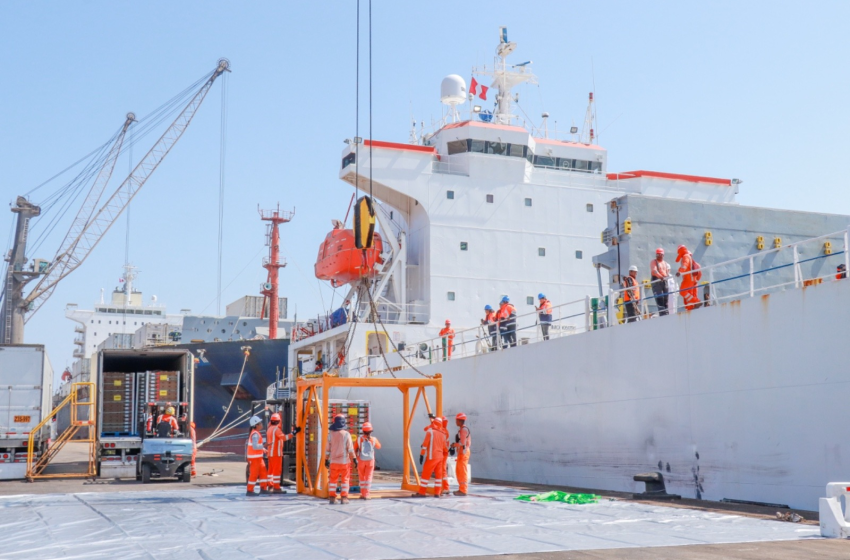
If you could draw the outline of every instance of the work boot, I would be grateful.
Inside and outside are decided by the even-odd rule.
[[[329,504],[332,505],[336,505],[336,497],[334,496],[330,496],[329,499]]]
[[[426,498],[427,496],[425,494],[415,493],[410,496],[413,498]]]
[[[459,490],[452,493],[456,496],[467,496],[467,493],[463,492],[462,492]]]
[[[437,493],[432,497],[439,499],[441,499],[443,497],[441,493]]]
[[[346,497],[342,497],[341,502],[341,504],[345,505],[350,503],[349,499]]]
[[[272,490],[273,495],[274,494],[284,494],[288,493],[284,490],[280,488],[276,488]]]
[[[246,493],[246,497],[256,497],[260,495],[255,493],[251,491],[247,491]]]
[[[268,495],[272,494],[272,491],[268,489],[261,489],[260,494],[263,495]]]

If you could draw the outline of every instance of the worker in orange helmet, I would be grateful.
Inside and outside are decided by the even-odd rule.
[[[249,464],[249,473],[246,496],[250,497],[254,497],[260,494],[268,494],[268,475],[264,459],[265,451],[264,443],[261,431],[262,427],[262,421],[259,416],[254,415],[249,421],[250,428],[249,437],[246,443],[246,457]],[[258,484],[261,491],[257,495],[254,490]]]
[[[469,473],[469,462],[471,451],[471,434],[469,428],[464,425],[468,417],[463,412],[456,414],[456,424],[459,429],[452,446],[452,450],[457,453],[456,476],[459,486],[459,490],[454,493],[457,496],[466,496],[468,492],[468,486],[470,478]]]
[[[448,479],[448,464],[449,453],[446,453],[444,458],[443,471],[444,475],[442,479],[441,492],[442,495],[446,495],[450,494],[450,487]],[[440,417],[442,431],[447,441],[449,441],[450,435],[448,427],[449,423],[447,417]]]
[[[337,503],[337,484],[341,492],[340,503],[349,504],[348,496],[350,483],[350,470],[352,461],[357,468],[357,461],[351,435],[346,429],[345,415],[337,414],[334,418],[327,441],[325,467],[329,469],[329,479],[328,483],[329,495],[329,503],[332,505]]]
[[[174,417],[175,411],[174,407],[169,405],[164,412],[157,417],[155,427],[156,433],[156,437],[172,437],[179,432],[179,426],[176,418]],[[153,416],[149,416],[147,420],[147,424],[146,428],[147,432],[152,432],[154,428],[153,423]]]
[[[354,444],[355,452],[358,461],[357,465],[361,499],[367,500],[371,499],[370,493],[375,465],[375,451],[382,448],[379,440],[372,435],[374,429],[369,421],[362,425],[363,434],[358,437]]]
[[[626,322],[630,323],[636,321],[639,315],[640,295],[640,290],[637,279],[638,270],[637,266],[633,265],[629,267],[629,274],[623,278],[622,282],[625,289],[624,292],[625,312]]]
[[[276,412],[271,415],[269,426],[267,432],[269,466],[268,467],[269,483],[272,493],[283,494],[287,492],[280,487],[282,472],[283,448],[285,442],[291,440],[301,430],[296,426],[291,433],[284,435],[281,426],[281,415]]]
[[[679,245],[676,261],[681,263],[676,275],[678,277],[682,277],[681,287],[680,292],[682,295],[686,309],[692,310],[699,305],[699,298],[697,292],[697,284],[702,275],[699,271],[699,266],[694,260],[692,255],[684,245]]]
[[[412,495],[413,497],[422,498],[426,497],[429,491],[433,492],[434,497],[440,498],[442,491],[442,481],[444,474],[444,459],[448,452],[448,439],[443,432],[442,423],[439,418],[433,417],[431,423],[426,429],[426,435],[421,448],[419,462],[423,465],[418,493]],[[434,481],[430,480],[434,476]]]
[[[455,335],[455,331],[451,326],[451,322],[448,318],[445,322],[445,327],[439,332],[439,336],[442,337],[443,353],[443,360],[451,359],[452,352],[454,344],[453,342]]]
[[[844,279],[847,278],[846,264],[839,264],[836,269],[836,274],[835,276],[836,280]]]

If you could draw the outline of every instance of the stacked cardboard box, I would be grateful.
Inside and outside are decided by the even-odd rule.
[[[179,372],[173,371],[155,371],[148,374],[152,378],[155,393],[153,401],[179,402]]]
[[[102,433],[128,434],[133,432],[133,402],[134,392],[133,373],[111,372],[103,372],[103,404]]]

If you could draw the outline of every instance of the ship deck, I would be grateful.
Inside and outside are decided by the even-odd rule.
[[[539,487],[492,482],[473,484],[469,497],[415,500],[401,497],[395,492],[371,501],[352,500],[350,505],[329,506],[325,501],[295,494],[250,498],[244,496],[244,462],[210,454],[199,461],[199,477],[190,485],[166,480],[143,486],[131,480],[114,481],[57,480],[28,484],[17,481],[0,482],[0,548],[3,558],[46,558],[69,557],[102,558],[275,558],[279,557],[380,559],[413,558],[460,558],[542,560],[621,558],[766,558],[847,558],[850,554],[850,542],[820,539],[815,512],[801,512],[806,520],[797,524],[773,520],[775,509],[707,502],[667,504],[628,499],[625,495],[602,492],[600,503],[584,505],[527,503],[513,500],[518,494],[539,491]],[[393,473],[381,473],[378,488],[397,489]]]

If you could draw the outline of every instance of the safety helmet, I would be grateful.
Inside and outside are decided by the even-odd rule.
[[[538,294],[538,299],[544,299],[546,298],[545,294],[541,293]]]
[[[444,416],[440,418],[441,423],[444,428],[448,426],[448,418]]]
[[[249,426],[253,427],[261,423],[262,421],[259,416],[254,416],[253,415],[249,421]]]
[[[366,433],[370,433],[374,430],[370,422],[367,422],[362,425],[362,431]]]
[[[684,245],[680,245],[677,250],[678,253],[680,254],[684,253],[688,251],[687,247]]]
[[[493,310],[492,306],[488,305],[485,305],[484,309],[486,310],[484,311],[491,311]]]
[[[629,269],[629,272],[638,272],[638,267],[635,265],[631,265]]]
[[[174,407],[170,406],[166,408],[166,414],[170,415],[174,415],[175,411]]]
[[[842,271],[846,269],[846,265],[844,264],[840,264],[837,266],[837,270],[842,270]]]
[[[501,303],[508,303],[510,300],[508,296],[504,296],[501,300]]]
[[[270,421],[273,423],[278,423],[281,421],[281,417],[279,413],[273,413],[270,418]]]
[[[445,323],[446,325],[450,325],[451,323],[450,319],[446,319]]]
[[[456,415],[456,420],[464,420],[464,422],[467,418],[466,414],[465,414],[461,412]]]
[[[665,253],[663,248],[657,248],[656,250],[656,254],[659,254],[664,255]]]
[[[342,414],[336,414],[334,417],[334,419],[335,421],[339,419],[343,420],[343,421],[345,420],[345,416]]]

